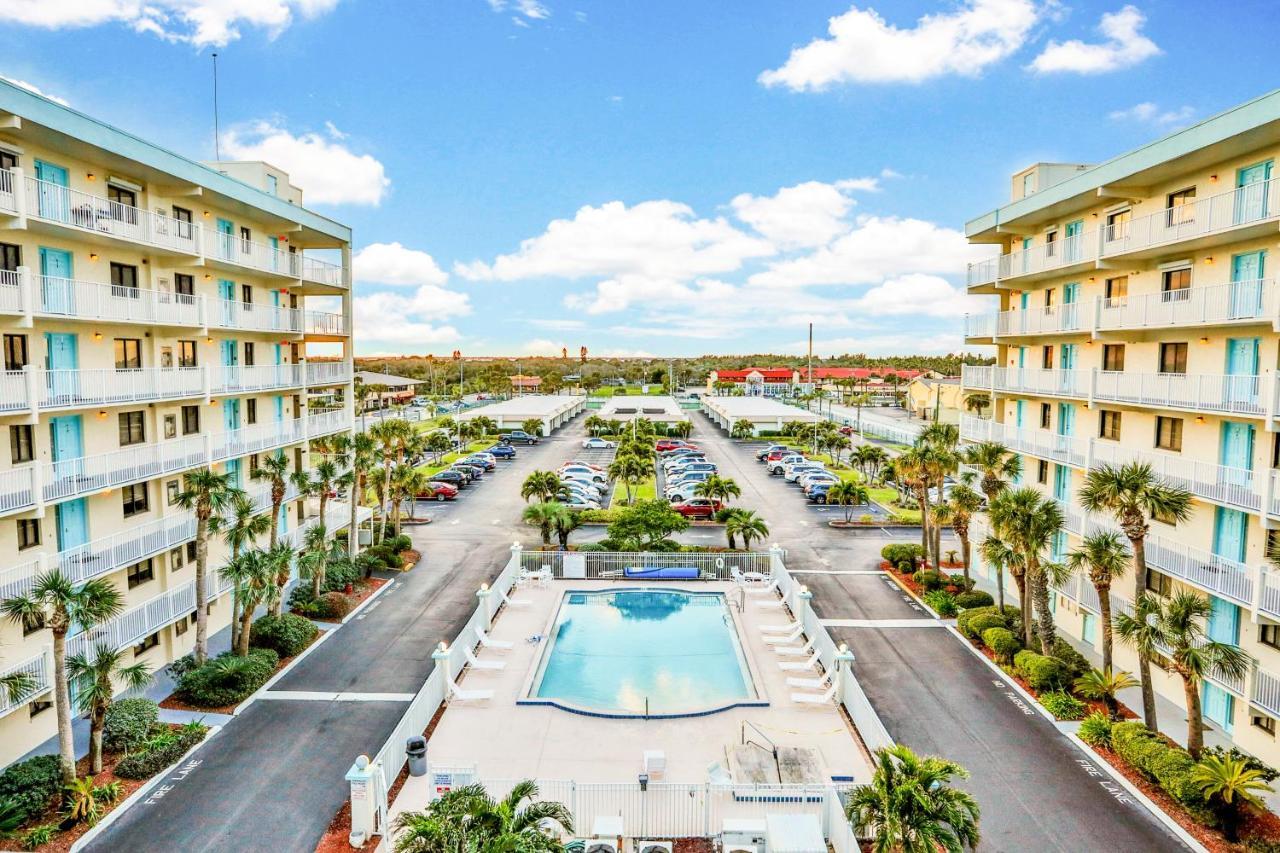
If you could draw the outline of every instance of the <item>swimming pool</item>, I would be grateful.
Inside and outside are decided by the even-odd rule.
[[[644,588],[565,593],[551,629],[547,646],[524,703],[552,704],[567,710],[606,716],[657,717],[700,715],[742,705],[762,705],[740,645],[734,621],[723,593]]]

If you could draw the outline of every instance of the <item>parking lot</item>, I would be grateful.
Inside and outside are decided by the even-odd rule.
[[[578,462],[598,467],[606,472],[616,456],[616,446],[607,448],[593,449],[585,449],[581,447],[582,440],[587,436],[580,436],[575,432],[570,436],[570,440],[565,446],[566,457],[563,462]],[[612,504],[613,495],[623,486],[617,484],[604,495],[601,504],[601,508],[609,508]],[[621,494],[625,497],[625,490]]]
[[[782,475],[770,475],[794,493],[795,507],[819,524],[827,521],[844,520],[848,511],[855,521],[862,520],[864,516],[870,516],[874,522],[886,522],[890,513],[875,503],[853,505],[848,507],[814,502],[807,499],[799,485],[785,480]],[[757,453],[770,446],[773,442],[762,440],[757,442],[742,442],[737,445],[750,464],[757,465],[763,470],[765,466],[756,459]]]

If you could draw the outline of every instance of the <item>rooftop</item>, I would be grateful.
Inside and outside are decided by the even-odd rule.
[[[606,419],[646,418],[653,421],[668,422],[689,419],[674,397],[662,395],[620,395],[608,398],[597,414]]]
[[[753,419],[775,419],[780,418],[784,421],[798,421],[813,422],[819,420],[817,415],[806,410],[782,403],[769,397],[753,396],[717,396],[703,398],[703,405],[717,410],[726,417],[732,420],[740,418]]]
[[[354,375],[356,380],[366,385],[409,386],[424,384],[425,380],[420,380],[383,373],[370,371],[356,371]]]
[[[529,418],[542,418],[556,415],[585,401],[584,396],[540,394],[528,394],[484,406],[458,415],[459,420],[467,420],[482,415],[487,417],[514,420]]]

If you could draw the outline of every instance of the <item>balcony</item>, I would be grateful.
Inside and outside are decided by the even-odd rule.
[[[1280,717],[1280,677],[1260,668],[1256,668],[1252,675],[1252,685],[1249,697],[1249,702],[1274,717]]]
[[[1175,373],[1142,373],[1098,371],[1094,375],[1093,399],[1136,406],[1261,417],[1266,412],[1261,393],[1261,377],[1250,375],[1181,374]]]
[[[1013,450],[1075,467],[1084,467],[1087,453],[1087,441],[1068,435],[1059,435],[1043,430],[1022,429],[999,422],[964,416],[961,420],[961,438],[973,442],[997,442]]]
[[[1086,269],[1094,266],[1099,256],[1099,232],[1095,230],[1078,234],[1051,242],[1035,245],[1028,248],[969,265],[967,271],[967,284],[971,288],[1016,278],[1030,280]]]
[[[299,309],[218,299],[211,301],[209,316],[211,326],[228,329],[299,334],[303,331],[303,310]]]
[[[122,240],[179,255],[198,257],[201,253],[201,230],[198,225],[54,184],[26,176],[25,214],[33,219],[85,233]]]
[[[965,314],[965,329],[964,333],[966,341],[975,342],[994,342],[996,323],[995,315],[985,314]]]
[[[1107,465],[1117,466],[1132,462],[1146,463],[1167,483],[1184,488],[1193,494],[1211,502],[1256,513],[1260,511],[1262,502],[1254,472],[1247,469],[1230,467],[1188,458],[1180,454],[1141,450],[1124,446],[1112,441],[1094,440],[1091,444],[1092,466]]]
[[[316,283],[337,288],[345,287],[342,266],[306,256],[302,256],[301,267],[301,277],[303,281]]]
[[[996,316],[995,338],[1053,334],[1076,333],[1086,333],[1090,331],[1083,323],[1083,312],[1079,303],[1070,303],[1053,306],[1034,306],[1019,310],[1010,310],[999,312]]]
[[[344,337],[348,334],[345,317],[340,314],[307,310],[305,313],[303,330],[306,334],[321,337]]]
[[[232,366],[223,366],[209,369],[211,380],[211,390],[213,394],[233,394],[257,392],[300,387],[304,384],[304,365],[283,363],[276,365]]]
[[[16,186],[15,175],[12,171],[0,169],[0,211],[16,214],[18,210],[18,204],[16,196]]]
[[[1095,328],[1099,331],[1126,331],[1140,329],[1250,325],[1268,324],[1280,331],[1280,300],[1275,279],[1261,279],[1139,295],[1115,299],[1098,298]]]
[[[352,366],[346,362],[309,362],[306,366],[306,385],[311,386],[346,384],[352,380]]]
[[[1037,368],[1004,368],[963,366],[962,371],[962,385],[984,390],[1036,396],[1048,396],[1078,398],[1088,398],[1091,376],[1088,370],[1049,370]]]
[[[53,669],[52,662],[47,654],[42,653],[25,661],[0,671],[0,676],[9,676],[23,671],[34,679],[34,685],[20,695],[11,698],[8,691],[0,691],[0,717],[24,705],[32,699],[52,689],[53,685],[52,675]]]

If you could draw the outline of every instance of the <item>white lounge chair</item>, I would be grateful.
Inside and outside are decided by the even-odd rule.
[[[492,699],[494,691],[489,689],[479,690],[464,690],[457,685],[453,678],[449,678],[448,683],[449,691],[451,698],[460,701],[483,701]]]
[[[826,704],[832,701],[836,690],[836,686],[834,682],[826,692],[819,694],[797,693],[791,693],[791,700],[796,703],[803,704]]]
[[[772,593],[778,590],[779,581],[776,577],[770,582],[766,584],[762,583],[769,579],[765,576],[760,574],[760,584],[755,586],[747,586],[746,591],[753,594],[761,594]],[[759,574],[757,573],[748,573],[751,574]]]
[[[763,600],[752,602],[757,609],[782,609],[786,602],[780,598],[770,598]]]
[[[507,641],[498,641],[488,636],[484,629],[476,627],[476,635],[482,647],[494,650],[509,650],[514,648],[514,643]]]
[[[804,662],[787,661],[780,661],[778,665],[784,671],[811,671],[818,662],[820,657],[819,652],[814,651],[810,657]]]
[[[831,674],[829,670],[817,678],[788,677],[786,680],[788,686],[816,690],[826,690],[831,681]]]
[[[513,608],[530,606],[531,602],[525,599],[512,598],[506,594],[501,588],[494,588],[501,602],[506,605]]]
[[[762,637],[763,641],[766,645],[779,646],[784,646],[798,640],[803,635],[803,626],[797,625],[792,631],[785,635],[772,635]]]
[[[767,635],[772,634],[785,634],[794,630],[798,624],[797,622],[791,622],[784,625],[767,625],[759,626],[759,631],[763,634]]]
[[[464,656],[468,664],[473,668],[479,670],[501,670],[505,669],[506,663],[501,661],[485,661],[477,658],[470,647],[464,647]]]
[[[765,583],[768,579],[767,576],[761,573],[752,571],[744,572],[737,566],[732,566],[730,572],[732,580],[748,589],[748,591],[754,591],[753,587],[763,589]]]
[[[777,654],[786,657],[803,657],[808,655],[813,652],[813,641],[809,640],[804,646],[794,647],[776,647],[772,650]]]

